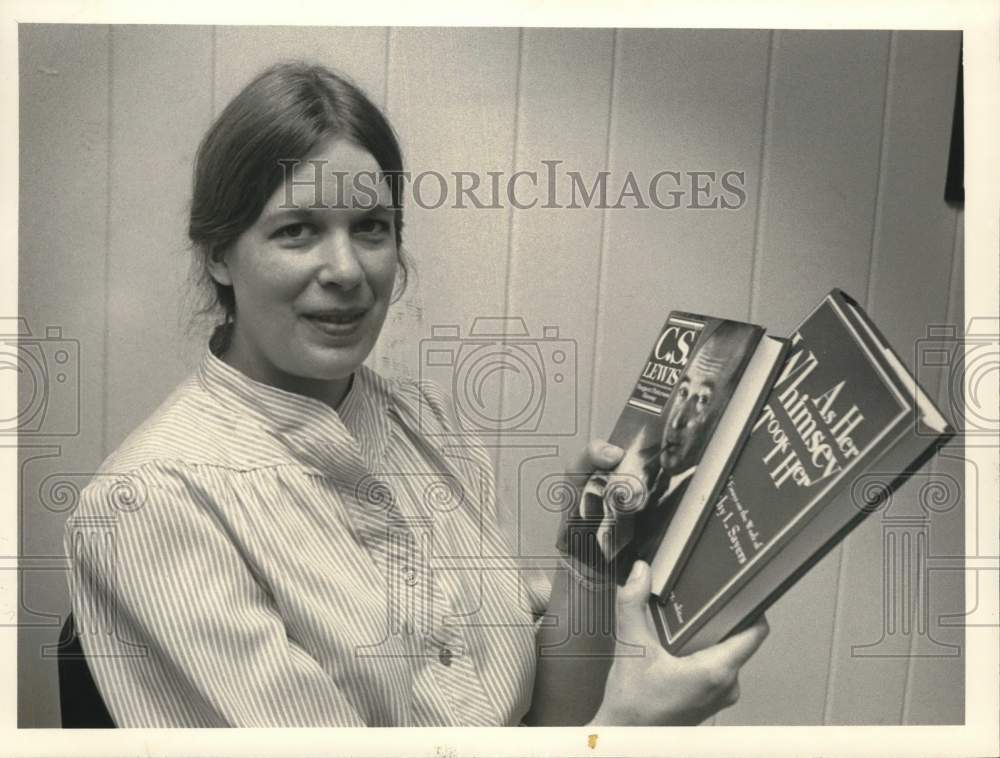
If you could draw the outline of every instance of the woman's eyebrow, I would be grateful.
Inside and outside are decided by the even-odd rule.
[[[260,218],[261,224],[269,224],[278,221],[307,218],[311,216],[314,211],[307,207],[294,206],[288,207],[277,206],[277,208],[265,211]]]
[[[366,217],[374,215],[389,215],[393,214],[393,210],[394,209],[380,202],[366,209],[360,214],[362,217]]]
[[[312,208],[308,206],[297,206],[285,207],[279,206],[270,210],[265,210],[260,217],[260,224],[265,225],[286,221],[310,219],[316,214],[327,209],[325,208]],[[356,215],[359,218],[367,218],[373,216],[385,216],[393,214],[393,209],[380,202],[370,207],[359,209]]]

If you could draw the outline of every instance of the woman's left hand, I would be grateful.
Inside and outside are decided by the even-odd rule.
[[[739,696],[738,674],[741,668],[758,649],[769,633],[769,626],[764,616],[748,628],[717,644],[684,657],[674,657],[661,646],[650,615],[648,601],[651,590],[649,565],[637,560],[627,583],[617,594],[617,632],[613,665],[608,673],[602,702],[591,722],[596,725],[692,725],[700,723],[722,709],[735,704]]]

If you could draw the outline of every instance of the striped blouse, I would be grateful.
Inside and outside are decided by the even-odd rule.
[[[446,398],[434,386],[389,382],[365,367],[356,372],[349,392],[337,412],[321,402],[256,382],[208,352],[197,371],[107,459],[83,493],[66,529],[66,548],[73,561],[73,608],[88,663],[113,719],[122,727],[517,725],[530,704],[534,673],[536,619],[544,612],[545,588],[520,573],[497,524],[492,466],[484,450],[459,437]]]

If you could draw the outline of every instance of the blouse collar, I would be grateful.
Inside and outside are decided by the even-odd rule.
[[[389,382],[363,364],[354,372],[349,390],[336,410],[319,400],[275,387],[255,380],[223,361],[207,349],[197,373],[201,385],[224,406],[256,422],[266,432],[277,438],[297,461],[318,469],[325,474],[345,474],[352,480],[379,467],[390,433],[389,414],[393,406],[393,395]]]

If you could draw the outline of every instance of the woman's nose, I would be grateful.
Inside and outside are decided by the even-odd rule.
[[[351,289],[356,286],[362,281],[364,273],[359,260],[355,253],[353,241],[349,232],[345,230],[334,230],[318,249],[320,255],[319,268],[317,275],[319,282],[324,285],[335,285],[345,289]]]

